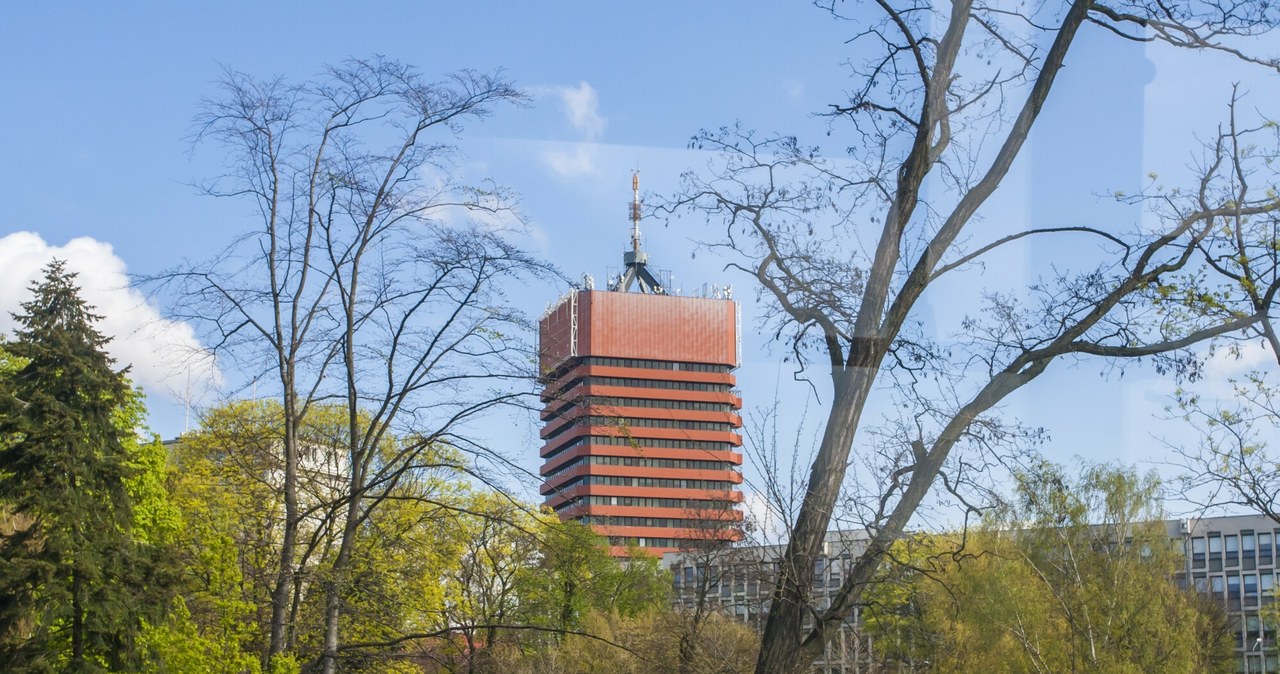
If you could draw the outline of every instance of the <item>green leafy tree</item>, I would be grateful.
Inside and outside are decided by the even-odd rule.
[[[472,672],[506,671],[521,653],[546,666],[542,656],[559,651],[569,635],[593,629],[586,617],[593,615],[629,619],[667,606],[670,578],[657,559],[639,552],[625,563],[610,557],[605,539],[583,524],[561,521],[549,512],[538,513],[495,493],[477,493],[460,500],[446,540],[454,541],[456,556],[444,574],[445,594],[440,626],[451,637],[437,642],[438,651],[447,653],[453,671]]]
[[[258,619],[268,611],[270,553],[260,541],[280,501],[260,478],[236,467],[255,463],[257,455],[252,449],[253,429],[266,413],[253,403],[233,403],[210,411],[201,430],[186,436],[170,448],[152,442],[161,454],[151,460],[166,459],[162,470],[153,472],[168,501],[163,520],[176,523],[167,540],[171,558],[175,560],[177,593],[166,621],[144,629],[145,660],[143,672],[258,673],[262,668],[257,654],[265,641]]]
[[[192,626],[178,628],[200,635],[201,650],[210,661],[241,663],[230,671],[253,670],[241,658],[253,653],[259,664],[267,647],[280,540],[284,536],[285,500],[282,485],[284,466],[279,454],[283,409],[273,401],[233,401],[206,411],[199,429],[182,437],[170,450],[174,469],[168,475],[168,489],[183,521],[177,544],[182,570],[181,592]],[[297,483],[306,514],[299,529],[304,544],[297,547],[296,602],[290,608],[286,644],[293,650],[300,632],[315,627],[303,619],[310,589],[315,583],[314,571],[322,564],[333,537],[327,536],[332,506],[325,501],[327,470],[298,470]],[[331,466],[334,452],[326,432],[343,414],[326,407],[318,407],[297,434],[307,450],[308,467]]]
[[[750,627],[720,613],[709,614],[699,635],[699,647],[693,651],[693,657],[685,662],[679,654],[681,638],[686,632],[685,618],[670,607],[655,607],[630,616],[590,611],[583,617],[583,633],[568,634],[561,643],[544,649],[517,654],[505,653],[499,657],[496,670],[508,674],[591,674],[598,672],[625,674],[744,674],[752,671],[759,646],[759,635]]]
[[[1231,672],[1231,653],[1226,631],[1215,629],[1214,622],[1222,618],[1206,608],[1195,594],[1179,589],[1172,578],[1181,564],[1180,549],[1168,538],[1158,505],[1158,480],[1124,469],[1105,466],[1087,468],[1074,480],[1055,466],[1044,464],[1020,475],[1014,501],[968,538],[920,536],[896,542],[891,552],[897,564],[869,595],[871,603],[863,615],[881,656],[891,664],[926,665],[935,672]]]
[[[125,426],[141,409],[123,374],[102,349],[108,341],[93,325],[99,318],[80,297],[73,277],[59,260],[47,266],[43,281],[32,287],[33,298],[22,305],[16,336],[5,348],[21,366],[1,380],[0,398],[0,500],[8,510],[14,526],[0,540],[0,659],[10,671],[120,671],[137,667],[137,637],[145,618],[160,619],[164,614],[154,548],[147,539],[164,534],[162,499],[144,499],[148,506],[135,512],[134,496],[154,495],[145,470],[147,455],[129,451],[139,447],[133,429]],[[143,526],[135,526],[135,515],[144,515]]]
[[[212,673],[262,670],[259,654],[267,648],[279,544],[285,533],[284,462],[278,450],[284,411],[276,401],[232,401],[204,412],[199,430],[183,436],[171,449],[174,468],[168,475],[169,492],[182,513],[178,548],[184,570],[181,592],[190,625],[175,621],[172,633],[159,636],[156,643],[168,662],[205,662]],[[400,671],[415,640],[404,636],[440,629],[446,569],[456,566],[463,536],[472,535],[449,525],[458,509],[471,509],[459,455],[439,446],[420,454],[413,470],[403,475],[385,503],[360,524],[341,600],[342,631],[351,638],[340,653],[345,670],[373,672]],[[287,659],[272,658],[272,668],[278,662],[315,663],[322,647],[326,601],[323,590],[334,569],[338,523],[345,501],[344,476],[347,465],[344,439],[348,416],[341,405],[315,405],[298,431],[301,461],[296,472],[300,522],[297,531],[294,598],[287,616]],[[381,451],[394,454],[401,445],[397,438],[388,438]]]
[[[581,524],[566,524],[495,492],[476,489],[462,454],[438,443],[419,453],[411,469],[400,475],[378,508],[368,512],[357,528],[349,561],[339,565],[337,556],[347,500],[345,484],[347,413],[341,405],[314,405],[298,430],[301,459],[296,473],[300,521],[297,531],[294,600],[287,615],[286,655],[307,668],[318,668],[324,640],[331,574],[343,573],[339,657],[343,671],[401,672],[431,660],[450,672],[500,672],[511,660],[559,649],[561,640],[553,635],[590,629],[584,616],[597,614],[629,619],[666,605],[670,579],[655,558],[641,556],[625,566],[609,556],[605,540]],[[177,548],[183,570],[180,602],[175,602],[169,622],[148,633],[149,665],[156,671],[238,672],[263,670],[259,655],[268,645],[278,548],[285,529],[284,462],[278,450],[284,409],[274,401],[235,401],[206,411],[199,431],[186,435],[171,448],[173,468],[167,474],[169,497],[181,513]],[[421,438],[388,436],[378,451],[391,458]]]
[[[592,610],[627,616],[634,616],[667,601],[670,579],[657,560],[637,549],[625,565],[610,556],[605,540],[588,526],[577,522],[561,522],[545,517],[539,531],[540,543],[535,562],[523,568],[518,581],[522,587],[522,603],[529,609],[527,619],[530,623],[559,630],[578,630],[582,628],[584,616]]]

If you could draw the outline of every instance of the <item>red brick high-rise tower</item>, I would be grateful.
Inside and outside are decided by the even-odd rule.
[[[741,399],[735,394],[733,369],[740,363],[737,304],[721,292],[709,297],[671,296],[647,268],[647,255],[640,250],[638,178],[633,177],[632,250],[624,254],[625,272],[604,290],[572,290],[546,313],[540,323],[540,365],[544,384],[542,494],[562,519],[584,521],[610,539],[612,554],[625,555],[627,546],[637,546],[655,554],[682,549],[707,540],[740,540],[742,515],[735,507],[741,500]]]

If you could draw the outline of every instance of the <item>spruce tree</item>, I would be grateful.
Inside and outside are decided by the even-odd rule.
[[[139,547],[130,535],[131,517],[126,478],[131,475],[125,443],[129,429],[117,428],[116,415],[132,394],[126,379],[103,349],[108,340],[93,325],[100,319],[81,298],[72,274],[57,260],[46,267],[43,281],[32,286],[34,298],[23,304],[14,340],[4,346],[23,366],[0,380],[0,504],[9,525],[0,530],[0,659],[8,671],[118,671],[131,667],[139,619],[135,602],[145,565],[139,557]]]

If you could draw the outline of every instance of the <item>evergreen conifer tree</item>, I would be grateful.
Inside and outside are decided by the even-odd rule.
[[[135,663],[134,642],[141,621],[136,600],[147,567],[130,532],[131,512],[126,480],[131,472],[126,444],[131,429],[120,429],[115,416],[132,394],[123,371],[117,371],[103,349],[108,340],[93,327],[99,318],[83,300],[63,262],[56,260],[46,267],[43,281],[32,286],[34,297],[23,305],[14,339],[3,347],[23,365],[0,380],[0,505],[9,524],[0,530],[0,659],[8,671],[121,671]]]

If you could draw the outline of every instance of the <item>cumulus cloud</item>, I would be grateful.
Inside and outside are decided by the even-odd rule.
[[[607,120],[599,113],[599,99],[596,90],[584,80],[576,87],[563,86],[550,88],[547,92],[559,99],[569,123],[580,136],[581,140],[568,149],[552,149],[545,152],[543,158],[553,171],[562,176],[568,177],[595,173],[595,159],[598,149],[597,143],[603,135]]]
[[[79,237],[59,246],[48,244],[38,233],[18,232],[0,238],[0,333],[11,336],[16,325],[11,313],[20,312],[20,304],[30,298],[29,288],[43,277],[43,269],[54,258],[64,260],[69,271],[76,273],[82,296],[102,318],[97,327],[103,334],[113,339],[106,348],[120,367],[130,365],[130,378],[153,394],[162,392],[179,399],[186,390],[204,390],[218,385],[220,376],[212,360],[188,324],[163,318],[155,306],[138,290],[130,285],[124,261],[116,256],[110,244],[87,237]]]

